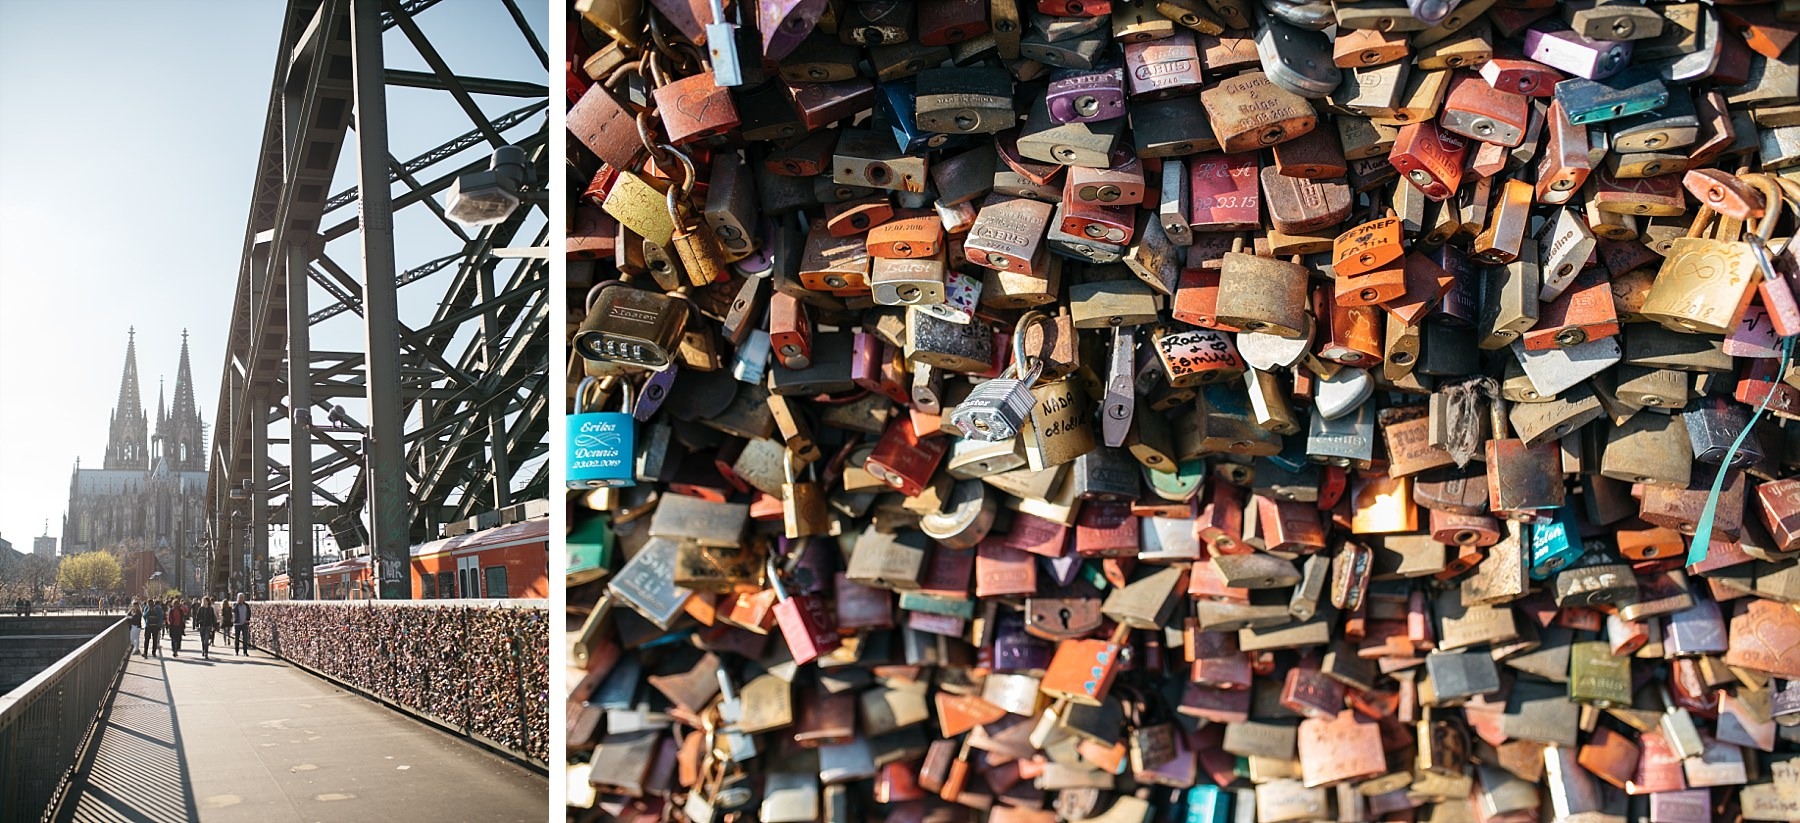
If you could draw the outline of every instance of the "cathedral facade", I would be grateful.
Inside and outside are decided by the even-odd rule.
[[[166,407],[160,386],[154,427],[142,406],[135,350],[135,330],[131,330],[117,399],[101,468],[83,468],[78,459],[72,475],[62,537],[64,555],[100,550],[118,554],[124,567],[123,593],[138,595],[148,579],[160,572],[160,580],[173,586],[178,576],[186,579],[185,591],[199,592],[197,570],[185,558],[205,533],[206,456],[205,431],[195,399],[185,330],[183,336],[172,405]]]

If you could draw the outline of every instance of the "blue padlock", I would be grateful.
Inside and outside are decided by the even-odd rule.
[[[1185,823],[1224,823],[1231,818],[1232,796],[1217,786],[1203,783],[1189,788],[1184,797],[1186,809]]]
[[[633,405],[631,386],[626,382],[623,391],[623,411],[615,412],[590,411],[585,408],[591,391],[598,388],[597,380],[590,377],[581,381],[576,394],[576,412],[567,417],[567,485],[571,490],[634,486],[635,482],[634,469],[636,421],[630,411]]]
[[[1552,520],[1542,520],[1532,527],[1530,562],[1530,577],[1535,580],[1544,580],[1560,570],[1567,568],[1585,553],[1573,507],[1565,506],[1556,510],[1556,517]]]

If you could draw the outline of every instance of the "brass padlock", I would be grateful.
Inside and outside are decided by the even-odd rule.
[[[691,214],[683,216],[684,209],[679,205],[676,187],[671,187],[666,196],[666,203],[675,225],[670,242],[679,259],[686,284],[695,287],[707,286],[726,277],[726,258],[714,229]]]
[[[1264,332],[1286,338],[1301,337],[1309,327],[1307,318],[1309,270],[1297,262],[1287,262],[1230,251],[1224,258],[1219,291],[1217,317],[1221,323],[1251,331]]]
[[[792,449],[783,449],[785,479],[781,487],[783,523],[785,537],[792,539],[825,534],[829,528],[830,518],[827,510],[825,494],[816,481],[801,482],[797,477],[794,464],[795,457]]]
[[[1735,328],[1752,295],[1759,271],[1749,243],[1719,239],[1709,239],[1702,236],[1715,212],[1703,205],[1686,235],[1677,239],[1655,280],[1641,310],[1642,315],[1676,331],[1711,334],[1723,334]],[[1758,238],[1767,238],[1778,212],[1769,209],[1756,229]],[[1777,190],[1774,184],[1761,177],[1753,177],[1750,182],[1768,198],[1775,199]]]

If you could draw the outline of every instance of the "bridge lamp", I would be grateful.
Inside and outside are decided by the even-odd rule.
[[[529,194],[522,196],[521,189],[533,182],[534,175],[527,164],[524,150],[516,146],[504,146],[494,150],[488,170],[460,176],[448,189],[446,211],[449,218],[468,228],[499,224],[508,219]]]

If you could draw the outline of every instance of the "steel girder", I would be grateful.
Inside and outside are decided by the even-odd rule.
[[[509,221],[471,233],[446,218],[439,200],[459,175],[485,168],[493,147],[520,145],[546,180],[548,53],[514,0],[290,0],[282,30],[236,285],[209,464],[208,520],[215,536],[211,591],[268,591],[267,529],[284,521],[296,536],[310,534],[312,522],[326,522],[346,545],[366,538],[360,521],[378,522],[385,512],[404,518],[404,543],[432,538],[443,523],[549,494],[546,469],[523,469],[547,453],[548,256],[498,257],[495,249],[549,242],[543,203],[521,207]],[[494,31],[494,48],[529,49],[535,59],[515,77],[457,75],[414,18],[424,15],[453,15],[478,3],[502,6],[519,32]],[[387,146],[386,88],[418,89],[450,97],[462,116],[443,117],[441,141],[412,159],[397,158]],[[403,460],[374,460],[371,444],[383,439],[370,418],[402,421]],[[431,70],[398,69],[386,58],[378,30],[398,29],[387,52],[412,48]],[[310,340],[338,333],[332,349],[344,349],[345,326],[362,331],[363,351],[314,349]],[[309,539],[295,539],[291,577],[310,576]],[[338,247],[360,248],[362,265],[347,268],[332,256]],[[362,180],[328,197],[341,165]],[[360,194],[385,176],[388,190],[367,201]],[[386,307],[371,304],[370,288],[386,294]],[[369,390],[386,378],[399,394]],[[400,243],[415,260],[395,260]],[[356,203],[356,216],[333,214]],[[429,211],[424,222],[403,217]]]

